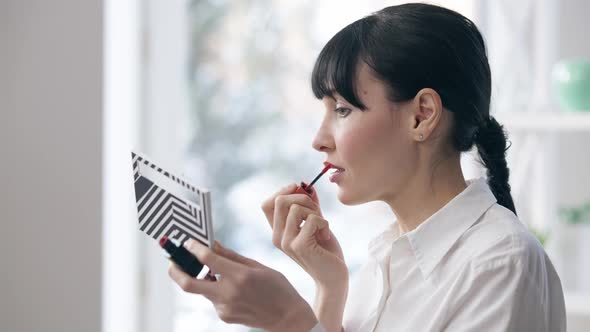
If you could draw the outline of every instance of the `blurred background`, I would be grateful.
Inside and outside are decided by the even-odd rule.
[[[315,58],[328,39],[347,24],[383,7],[407,1],[265,0],[95,0],[73,1],[1,0],[0,7],[0,217],[3,239],[0,243],[0,331],[146,331],[249,331],[247,327],[222,323],[208,300],[182,293],[167,275],[168,263],[157,243],[138,231],[129,150],[143,151],[152,160],[211,190],[216,238],[230,248],[282,272],[308,301],[313,302],[313,282],[298,265],[272,246],[270,229],[260,208],[261,201],[291,182],[310,181],[321,169],[325,156],[312,149],[311,142],[320,122],[323,105],[312,96],[309,80]],[[577,0],[457,0],[432,2],[456,10],[475,21],[485,37],[493,76],[492,113],[505,125],[512,143],[508,156],[513,193],[520,218],[541,241],[558,270],[565,290],[569,331],[590,331],[590,152],[590,78],[589,1]],[[316,186],[324,213],[341,244],[352,274],[366,258],[367,242],[395,218],[387,206],[376,203],[347,207],[337,201],[335,187],[322,178]],[[468,179],[484,175],[472,152],[463,158],[464,173]]]

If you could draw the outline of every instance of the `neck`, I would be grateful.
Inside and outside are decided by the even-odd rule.
[[[400,229],[400,234],[408,232],[414,229],[444,206],[467,187],[461,168],[459,155],[454,155],[443,160],[434,168],[427,167],[418,169],[415,176],[411,177],[406,184],[403,191],[398,192],[395,196],[385,200],[389,205],[396,216]]]

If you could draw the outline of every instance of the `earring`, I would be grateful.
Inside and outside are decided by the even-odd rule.
[[[424,137],[423,134],[419,134],[419,140],[423,140]]]

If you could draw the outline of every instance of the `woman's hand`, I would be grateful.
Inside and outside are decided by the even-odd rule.
[[[240,255],[216,242],[213,250],[193,240],[189,240],[183,245],[204,264],[210,268],[210,274],[219,274],[220,278],[215,281],[195,279],[183,272],[177,265],[171,264],[169,271],[170,276],[186,292],[203,295],[212,302],[220,318],[227,323],[236,323],[269,331],[309,331],[318,322],[311,307],[297,292],[282,274],[255,261]]]
[[[348,284],[348,270],[344,260],[342,250],[337,240],[330,230],[328,222],[323,218],[320,206],[305,194],[294,194],[296,187],[294,183],[277,192],[262,203],[261,207],[273,231],[272,240],[273,244],[297,262],[314,280],[319,288],[347,290]],[[305,224],[301,225],[305,219]]]

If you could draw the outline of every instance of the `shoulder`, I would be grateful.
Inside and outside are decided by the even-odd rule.
[[[512,282],[515,286],[524,284],[539,295],[542,303],[548,300],[553,292],[561,293],[561,282],[549,258],[537,238],[529,232],[526,226],[511,211],[500,205],[494,204],[478,221],[464,233],[457,243],[457,255],[456,260],[461,262],[461,268],[454,272],[469,275],[471,279],[485,276],[485,280],[496,278],[507,284]]]
[[[472,227],[467,230],[459,240],[458,244],[472,248],[472,264],[476,267],[484,268],[486,264],[498,260],[511,260],[526,263],[544,258],[544,251],[539,241],[528,230],[526,226],[518,218],[513,212],[496,203],[489,208]]]
[[[496,203],[491,206],[457,241],[454,252],[448,259],[453,261],[453,265],[463,270],[468,269],[475,273],[490,270],[508,269],[513,274],[524,277],[539,278],[538,282],[542,282],[541,274],[545,274],[547,255],[537,238],[529,232],[527,228],[513,212]]]
[[[455,251],[447,258],[454,264],[445,264],[449,267],[454,266],[454,271],[449,270],[445,272],[453,274],[457,288],[455,308],[471,303],[483,302],[489,308],[493,307],[500,308],[510,315],[504,318],[510,323],[526,328],[530,323],[527,318],[521,322],[518,317],[538,317],[541,325],[548,328],[538,330],[564,331],[565,308],[563,298],[563,292],[560,280],[549,258],[537,238],[529,232],[526,226],[511,211],[500,205],[494,204],[461,236],[455,245]],[[477,307],[475,311],[487,309]],[[478,302],[473,300],[479,298]]]

